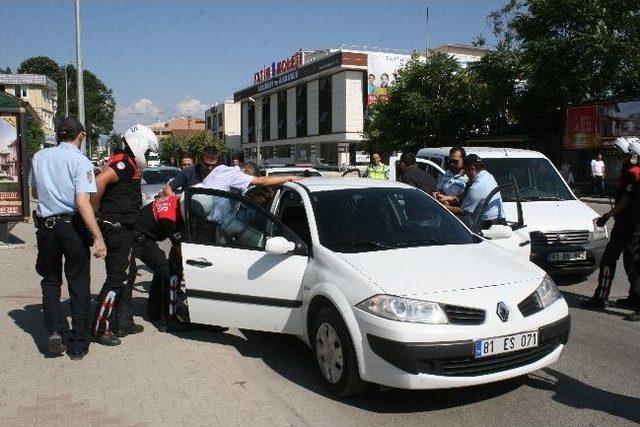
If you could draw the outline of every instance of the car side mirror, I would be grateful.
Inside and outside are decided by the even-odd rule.
[[[281,236],[274,237],[268,238],[265,245],[265,249],[266,253],[276,255],[281,255],[286,254],[295,250],[296,246],[294,242],[292,242]]]
[[[488,229],[482,231],[482,234],[486,239],[495,240],[507,239],[511,237],[513,233],[513,231],[510,226],[506,225],[494,224]]]

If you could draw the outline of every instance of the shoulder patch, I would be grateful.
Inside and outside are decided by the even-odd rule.
[[[628,184],[626,187],[626,191],[629,192],[633,191],[634,187],[632,184]]]
[[[88,171],[87,174],[87,179],[90,184],[91,182],[92,184],[93,180],[94,175],[92,171]]]
[[[122,170],[126,168],[124,167],[126,167],[124,162],[121,161],[117,163],[116,166],[117,169]]]

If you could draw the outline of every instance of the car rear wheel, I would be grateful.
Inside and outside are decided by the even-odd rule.
[[[367,389],[367,383],[360,379],[357,360],[351,337],[345,324],[338,312],[332,308],[323,308],[314,319],[312,336],[315,358],[321,373],[324,385],[328,390],[339,397],[347,397],[355,395]]]

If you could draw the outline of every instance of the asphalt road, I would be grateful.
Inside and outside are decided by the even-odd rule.
[[[41,324],[37,279],[33,269],[34,251],[32,226],[25,224],[15,228],[17,237],[31,241],[22,249],[0,249],[0,308],[4,314],[0,320],[0,341],[4,356],[0,358],[0,425],[32,425],[55,410],[68,417],[69,408],[87,407],[87,413],[77,413],[76,425],[115,423],[119,425],[243,425],[251,424],[300,425],[541,425],[632,425],[640,423],[640,323],[629,323],[620,316],[628,311],[615,309],[599,312],[580,309],[578,303],[592,294],[596,284],[596,274],[581,283],[560,282],[561,289],[571,307],[572,331],[568,345],[560,361],[546,369],[519,379],[472,388],[434,391],[409,391],[375,388],[353,400],[337,401],[324,391],[310,351],[296,338],[259,332],[231,330],[223,334],[204,329],[173,336],[160,333],[142,319],[136,320],[145,325],[145,333],[127,339],[126,345],[110,348],[94,345],[88,357],[81,362],[70,362],[67,358],[45,359],[38,351],[45,337]],[[146,299],[143,288],[151,277],[144,271],[134,294],[137,315],[143,312]],[[626,295],[628,284],[620,262],[617,276],[613,283],[612,298]],[[95,294],[103,278],[103,263],[94,260],[92,286]],[[70,399],[68,403],[51,403],[51,399]],[[604,205],[592,205],[601,212],[609,208]],[[87,386],[84,375],[92,380]],[[60,421],[60,425],[74,424]]]

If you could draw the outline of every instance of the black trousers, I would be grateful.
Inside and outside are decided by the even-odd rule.
[[[621,254],[623,255],[623,263],[630,285],[629,297],[636,298],[640,301],[640,224],[636,224],[630,221],[620,221],[615,223],[611,231],[610,239],[606,247],[600,263],[598,286],[594,295],[595,298],[606,301],[609,296],[613,279],[615,275],[617,262]]]
[[[148,316],[152,320],[166,319],[168,311],[168,299],[170,270],[168,261],[164,251],[159,246],[157,242],[143,235],[139,234],[134,245],[134,256],[145,264],[153,273],[153,277],[149,292],[147,311]],[[135,282],[137,268],[136,270],[135,262],[130,271],[129,282],[131,288]]]
[[[96,310],[96,317],[94,321],[94,333],[101,333],[107,329],[123,329],[133,325],[132,286],[129,282],[132,266],[135,267],[135,261],[133,250],[136,235],[134,231],[123,227],[101,222],[100,226],[107,250],[107,254],[105,259],[106,279],[98,298],[98,304]]]
[[[72,320],[72,329],[68,337],[70,345],[88,345],[89,341],[90,291],[90,243],[87,233],[76,226],[69,220],[58,220],[51,229],[41,225],[36,232],[38,253],[36,264],[36,270],[41,277],[42,301],[45,328],[49,334],[56,332],[64,334],[68,327],[60,302],[62,280],[63,262],[64,258],[64,271],[67,282],[70,299],[70,309]]]

